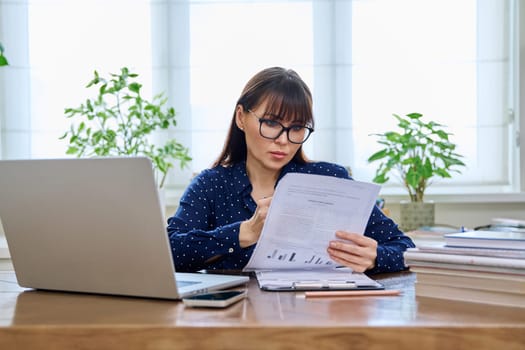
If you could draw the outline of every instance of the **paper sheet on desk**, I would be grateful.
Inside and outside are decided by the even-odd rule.
[[[329,257],[326,251],[330,240],[335,239],[335,231],[344,230],[363,234],[380,188],[375,184],[327,176],[308,174],[288,173],[281,180],[276,188],[260,238],[250,260],[246,266],[245,271],[285,269],[332,269],[335,264]]]

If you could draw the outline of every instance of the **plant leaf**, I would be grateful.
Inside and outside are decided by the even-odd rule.
[[[108,78],[101,77],[98,72],[94,71],[93,77],[86,87],[90,89],[98,86],[95,90],[98,94],[93,98],[86,99],[84,103],[75,108],[68,107],[64,109],[65,117],[70,118],[75,117],[75,123],[70,125],[70,129],[62,135],[60,139],[69,139],[69,147],[66,154],[71,154],[93,156],[123,155],[130,156],[144,155],[151,159],[154,167],[165,176],[169,169],[174,167],[174,162],[178,161],[182,170],[192,158],[188,155],[189,150],[173,139],[168,140],[165,144],[159,147],[150,143],[151,135],[155,130],[166,129],[176,126],[175,111],[173,107],[165,106],[168,100],[163,93],[157,94],[151,102],[140,95],[141,84],[134,79],[139,75],[131,72],[127,67],[122,67],[119,73],[110,73]]]
[[[446,132],[443,125],[433,121],[423,122],[423,115],[419,113],[411,113],[403,117],[393,113],[394,118],[398,121],[398,130],[392,130],[373,135],[377,137],[377,142],[386,148],[375,152],[368,158],[368,162],[382,161],[376,171],[373,181],[379,183],[384,183],[388,181],[388,174],[395,171],[407,189],[412,200],[422,200],[425,191],[430,179],[435,176],[446,178],[451,176],[449,171],[461,172],[457,168],[467,166],[460,160],[462,156],[453,152],[457,146],[449,140],[450,133]]]
[[[0,54],[0,66],[5,66],[9,65],[7,58],[2,54]]]

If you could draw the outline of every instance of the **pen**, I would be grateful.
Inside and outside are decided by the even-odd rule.
[[[356,290],[354,291],[315,291],[305,292],[305,297],[341,297],[362,296],[395,296],[400,294],[400,290]]]

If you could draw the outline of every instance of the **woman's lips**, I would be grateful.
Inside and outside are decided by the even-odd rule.
[[[286,157],[286,153],[282,152],[270,152],[271,155],[275,158],[282,159]]]

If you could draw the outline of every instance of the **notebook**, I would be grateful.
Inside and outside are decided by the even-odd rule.
[[[525,250],[525,232],[500,231],[492,230],[477,230],[473,231],[470,231],[448,234],[443,235],[447,246],[455,247],[488,248],[510,249],[519,250]]]
[[[164,212],[161,208],[151,162],[148,158],[139,157],[121,158],[58,159],[0,160],[0,215],[18,283],[23,287],[50,290],[171,299],[180,299],[186,296],[235,286],[248,282],[249,276],[195,273],[175,273],[173,261],[165,226]]]

